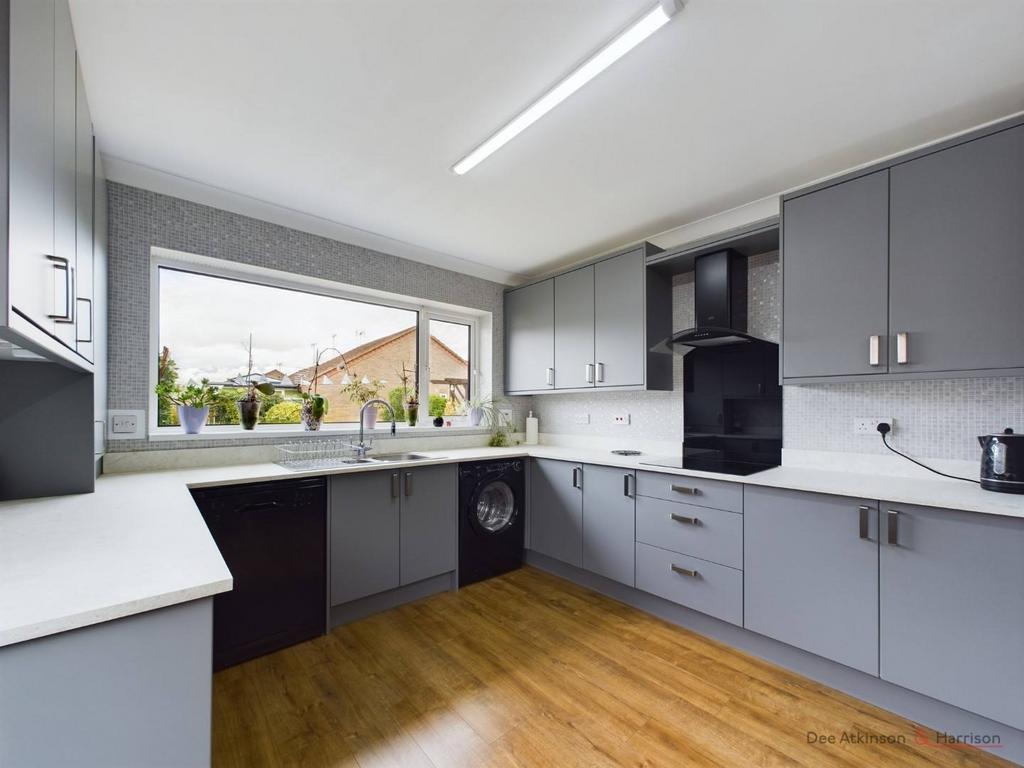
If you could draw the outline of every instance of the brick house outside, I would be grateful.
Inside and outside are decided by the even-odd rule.
[[[387,401],[389,392],[402,386],[401,378],[403,365],[408,372],[410,391],[415,387],[417,353],[416,344],[416,328],[412,327],[368,342],[321,362],[319,367],[317,391],[330,402],[326,422],[356,422],[361,404],[352,401],[347,393],[343,392],[342,381],[346,373],[344,362],[348,362],[348,376],[355,381],[365,377],[384,381],[379,396]],[[432,335],[430,341],[430,393],[454,399],[458,404],[464,400],[468,385],[469,362]],[[289,374],[288,378],[297,385],[312,379],[315,367],[311,366]],[[427,417],[427,403],[421,403],[421,421]],[[324,383],[325,376],[331,383]]]

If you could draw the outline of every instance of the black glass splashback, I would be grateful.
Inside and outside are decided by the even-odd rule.
[[[734,474],[747,474],[758,469],[780,465],[782,444],[782,391],[778,376],[778,345],[766,341],[752,340],[730,346],[710,348],[695,348],[684,356],[684,435],[683,458],[688,467],[698,469],[697,464],[740,467],[748,470]]]

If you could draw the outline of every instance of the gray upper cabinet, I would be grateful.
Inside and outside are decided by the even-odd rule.
[[[882,503],[883,535],[880,562],[880,674],[883,679],[1018,728],[1024,728],[1024,573],[1024,520],[989,515]]]
[[[646,347],[645,342],[645,315],[635,310],[645,305],[645,258],[642,248],[594,264],[594,343],[595,383],[597,387],[641,385],[644,381]]]
[[[880,163],[876,170],[857,171],[856,175],[785,195],[782,201],[783,328],[782,339],[782,377],[784,382],[857,380],[873,374],[882,378],[997,375],[1024,372],[1024,337],[1017,331],[1024,321],[1024,305],[1019,300],[1019,286],[1024,283],[1024,124],[1018,118]]]
[[[635,475],[631,470],[587,464],[583,469],[583,509],[582,568],[630,586],[635,585]]]
[[[885,352],[887,297],[888,222],[888,170],[884,170],[783,201],[783,378],[883,374],[887,369]],[[878,346],[877,355],[872,348],[873,340]]]
[[[20,316],[47,333],[53,333],[54,262],[49,258],[54,255],[54,183],[55,179],[54,86],[55,0],[10,0],[9,67],[9,95],[7,108],[8,222],[6,301]]]
[[[400,471],[368,472],[331,478],[330,497],[331,528],[330,533],[331,605],[337,605],[398,587],[400,583],[400,565],[399,552],[401,480]]]
[[[746,486],[744,502],[744,627],[753,631],[873,675],[878,675],[878,531],[876,502],[834,496]]]
[[[601,389],[672,389],[672,353],[663,343],[672,333],[671,285],[668,278],[647,268],[647,259],[661,250],[647,243],[640,247],[505,293],[506,339],[506,392],[510,394],[540,394],[553,391],[583,391]]]
[[[0,275],[0,337],[18,348],[92,372],[95,355],[95,317],[103,311],[94,298],[95,271],[92,264],[95,217],[93,198],[94,156],[92,126],[77,56],[68,0],[13,0],[2,7],[9,14],[6,38],[0,39],[7,67],[0,69],[9,98],[3,100],[5,150],[0,159],[7,182],[3,191],[7,226]]]
[[[1024,368],[1024,305],[1019,294],[1024,282],[1024,126],[1015,127],[898,165],[891,170],[891,219],[889,324],[892,337],[905,333],[905,355],[899,357],[896,343],[890,346],[890,371],[931,372]]]
[[[455,570],[457,563],[457,513],[458,503],[457,464],[401,469],[402,491],[400,518],[400,584],[405,585]]]
[[[537,552],[578,567],[582,566],[583,490],[583,468],[581,464],[545,459],[536,459],[532,462],[530,500],[530,547]]]
[[[588,266],[554,277],[555,320],[554,333],[555,365],[555,389],[573,389],[593,387],[595,382],[594,350],[595,346],[595,323],[594,266]]]
[[[77,68],[76,89],[76,143],[75,147],[76,189],[76,305],[75,309],[76,349],[87,361],[95,362],[94,269],[94,185],[94,145],[91,116],[87,102],[80,68]]]
[[[511,392],[526,392],[553,389],[554,382],[554,281],[550,279],[508,292],[505,296],[504,307],[506,330],[505,338],[506,354],[506,391]]]

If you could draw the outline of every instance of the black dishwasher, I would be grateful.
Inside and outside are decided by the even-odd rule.
[[[192,490],[193,496],[234,579],[234,590],[214,596],[214,669],[220,669],[323,634],[326,626],[326,484],[323,477]]]

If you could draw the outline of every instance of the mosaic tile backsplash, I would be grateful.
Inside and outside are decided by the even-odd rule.
[[[149,271],[151,247],[160,247],[238,262],[489,311],[493,314],[494,342],[492,377],[498,390],[503,379],[503,285],[207,206],[110,181],[108,185],[109,213],[109,407],[113,409],[145,409],[149,400]],[[195,442],[108,441],[109,452],[196,447]],[[251,445],[276,441],[270,437],[261,439],[203,441],[203,446]],[[517,416],[523,399],[513,403]]]
[[[853,435],[852,421],[859,417],[892,417],[897,425],[890,440],[896,447],[917,457],[974,460],[979,456],[975,437],[1008,426],[1024,431],[1024,377],[1000,377],[996,378],[873,382],[792,386],[784,387],[784,448],[886,454],[879,437]],[[631,439],[682,440],[683,426],[682,357],[675,361],[674,392],[568,394],[533,397],[531,407],[539,418],[541,432],[621,437],[625,447]],[[776,251],[751,258],[749,282],[749,332],[777,342],[780,335],[779,261]],[[693,325],[693,273],[677,276],[673,282],[673,328],[680,330]],[[627,426],[611,425],[613,414],[630,413],[631,423]],[[590,413],[589,425],[575,424],[577,415]]]

